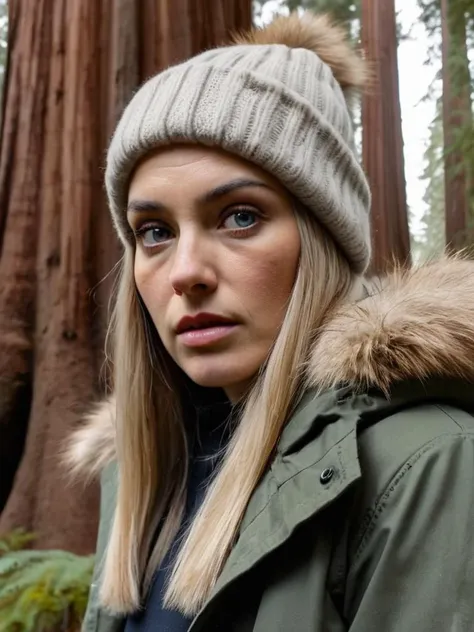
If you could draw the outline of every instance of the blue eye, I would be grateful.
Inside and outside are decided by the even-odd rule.
[[[149,228],[145,227],[137,233],[139,238],[144,246],[149,248],[155,246],[164,242],[171,238],[171,234],[169,230],[163,227],[151,227]]]
[[[225,228],[230,229],[243,229],[248,228],[252,226],[256,223],[257,219],[257,214],[251,211],[244,210],[242,211],[234,212],[226,218],[223,224]]]

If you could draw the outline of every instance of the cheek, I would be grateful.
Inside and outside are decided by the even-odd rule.
[[[264,320],[273,327],[280,326],[295,280],[298,267],[300,251],[300,241],[299,234],[295,226],[294,231],[289,231],[282,235],[274,235],[269,247],[264,248],[247,268],[244,278],[243,288],[251,303],[251,310],[259,321]]]
[[[164,307],[169,299],[166,296],[171,293],[166,288],[163,277],[163,272],[154,265],[151,265],[151,259],[144,260],[137,252],[135,259],[134,272],[135,282],[139,293],[152,319],[158,328],[160,321],[160,316],[164,316]]]

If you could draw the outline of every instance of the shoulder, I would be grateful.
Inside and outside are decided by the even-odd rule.
[[[359,455],[362,473],[373,480],[378,487],[382,486],[405,464],[412,463],[426,453],[442,451],[452,445],[467,440],[474,441],[474,416],[464,410],[449,405],[426,403],[411,406],[393,414],[389,414],[360,433],[359,440]]]
[[[450,629],[469,630],[473,615],[472,598],[474,570],[473,540],[474,510],[474,417],[462,409],[447,405],[421,404],[385,417],[361,433],[359,444],[359,455],[362,475],[347,517],[348,537],[346,551],[345,600],[348,620],[358,622],[350,629],[377,630],[445,630]]]
[[[359,438],[359,456],[362,478],[357,497],[354,523],[355,543],[359,551],[369,543],[375,532],[385,528],[389,523],[391,529],[401,527],[408,515],[407,507],[428,513],[433,510],[428,507],[429,499],[441,508],[443,498],[449,495],[453,503],[456,497],[460,502],[474,507],[474,501],[470,481],[474,475],[474,416],[462,409],[447,405],[435,404],[424,404],[410,407],[382,419],[362,432]]]

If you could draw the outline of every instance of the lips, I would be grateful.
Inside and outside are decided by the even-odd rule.
[[[176,330],[177,335],[185,333],[189,331],[206,329],[215,327],[230,326],[235,325],[236,322],[223,316],[209,313],[201,313],[194,316],[186,316],[181,319],[178,324]]]

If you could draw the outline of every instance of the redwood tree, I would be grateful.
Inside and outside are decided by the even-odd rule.
[[[20,526],[38,533],[37,546],[87,552],[94,548],[97,519],[97,487],[67,487],[58,458],[58,449],[91,401],[101,392],[100,374],[103,361],[103,342],[111,280],[109,273],[119,257],[119,248],[108,217],[102,184],[105,147],[118,116],[135,87],[149,75],[202,49],[225,42],[231,31],[250,27],[250,0],[160,0],[116,0],[74,0],[9,0],[9,38],[0,148],[0,409],[0,454],[4,492],[10,491],[0,519],[0,532]],[[9,474],[17,469],[11,491]]]
[[[468,234],[469,227],[469,204],[474,202],[471,198],[474,173],[470,173],[468,157],[472,147],[464,148],[462,135],[467,135],[471,143],[474,137],[472,130],[474,125],[471,101],[471,81],[466,39],[465,2],[441,0],[442,45],[443,111],[443,122],[445,157],[444,162],[445,170],[445,209],[446,243],[449,250],[457,250],[474,241]]]
[[[394,0],[362,0],[362,42],[365,53],[374,70],[374,84],[371,90],[364,96],[362,108],[363,148],[363,162],[372,190],[372,239],[373,249],[372,272],[379,273],[396,262],[406,265],[410,264],[410,244],[406,198],[400,100],[399,93],[397,51],[397,33]]]

